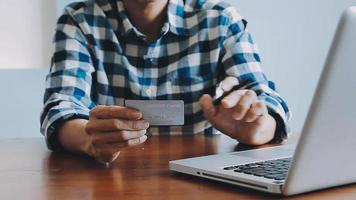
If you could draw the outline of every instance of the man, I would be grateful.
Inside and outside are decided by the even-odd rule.
[[[250,34],[246,29],[247,23],[231,6],[216,0],[198,1],[192,0],[92,0],[81,3],[76,3],[68,6],[58,22],[55,38],[55,50],[52,67],[48,76],[44,108],[41,119],[42,126],[41,131],[46,137],[49,148],[53,150],[62,150],[89,155],[101,162],[113,162],[123,148],[143,144],[147,139],[146,134],[157,135],[166,134],[214,134],[218,130],[243,143],[251,145],[261,145],[272,141],[279,142],[287,136],[286,123],[289,118],[289,112],[285,102],[274,90],[273,84],[269,82],[261,70],[259,54]],[[185,126],[152,127],[143,119],[140,112],[123,106],[124,99],[163,100],[185,100]],[[245,80],[249,81],[247,89],[236,91],[227,96],[218,107],[214,107],[212,102],[217,90],[221,93],[228,91],[235,85]]]

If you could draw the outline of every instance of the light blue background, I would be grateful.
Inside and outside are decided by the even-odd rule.
[[[1,107],[0,114],[0,137],[12,138],[33,137],[40,137],[39,126],[40,128],[40,112],[42,108],[42,102],[45,84],[45,76],[49,69],[23,69],[19,70],[0,70],[0,103]]]
[[[225,0],[235,6],[240,13],[249,21],[249,30],[254,35],[255,41],[259,44],[263,60],[263,68],[269,77],[276,82],[280,92],[287,100],[293,113],[291,124],[292,129],[297,132],[301,131],[311,100],[339,18],[343,10],[347,7],[356,4],[356,0],[264,0]],[[39,137],[39,114],[41,109],[45,75],[48,70],[0,70],[0,89],[1,93],[0,102],[2,109],[0,113],[0,137]],[[64,6],[74,0],[57,0],[57,16],[61,13]]]

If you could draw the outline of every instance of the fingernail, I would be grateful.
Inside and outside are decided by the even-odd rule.
[[[138,119],[140,119],[144,116],[143,115],[141,112],[137,112],[136,117],[137,115]]]
[[[149,128],[150,125],[149,122],[145,121],[144,123],[144,127],[147,128]]]
[[[141,143],[145,142],[145,141],[149,138],[145,135],[141,137],[140,140]]]

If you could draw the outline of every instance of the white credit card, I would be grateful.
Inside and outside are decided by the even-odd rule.
[[[139,110],[143,115],[143,119],[147,120],[150,124],[150,126],[179,126],[184,125],[184,101],[178,100],[125,100],[125,106]]]

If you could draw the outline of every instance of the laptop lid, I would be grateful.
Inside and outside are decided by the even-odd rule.
[[[304,126],[301,138],[298,144],[288,176],[283,189],[284,195],[290,195],[324,188],[356,182],[356,162],[355,158],[356,152],[356,7],[351,7],[345,11],[341,19],[323,71],[311,106]]]

